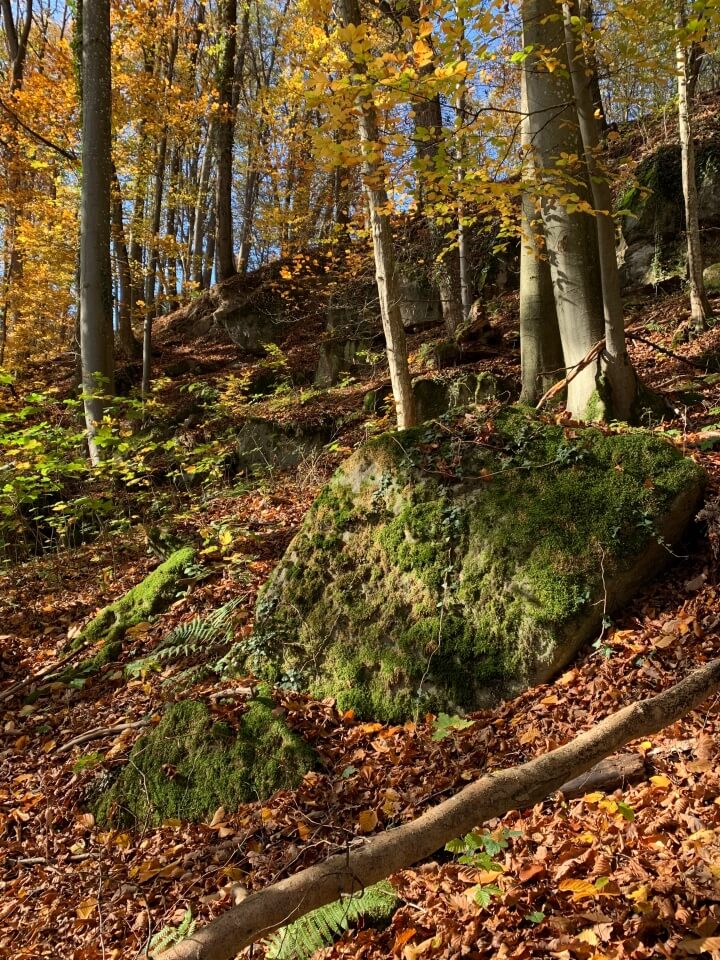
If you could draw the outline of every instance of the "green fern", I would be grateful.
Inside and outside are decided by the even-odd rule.
[[[149,656],[135,661],[126,667],[127,675],[136,676],[161,664],[187,658],[199,653],[206,654],[215,648],[230,641],[232,637],[232,614],[245,597],[238,597],[219,608],[206,618],[196,618],[175,628],[162,640]]]
[[[268,960],[307,960],[317,951],[331,945],[362,917],[377,923],[388,919],[397,908],[398,897],[389,881],[382,881],[353,896],[346,896],[311,912],[278,931],[266,941]]]
[[[156,956],[167,950],[172,946],[189,937],[193,934],[195,927],[195,921],[190,908],[185,913],[181,922],[176,928],[170,925],[165,926],[156,934],[151,938],[148,947],[148,953],[153,956]]]

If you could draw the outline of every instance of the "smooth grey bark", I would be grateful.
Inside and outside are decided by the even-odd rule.
[[[692,323],[699,332],[706,329],[708,320],[712,314],[703,279],[703,263],[699,223],[698,194],[695,173],[695,153],[690,105],[691,99],[689,90],[690,70],[688,54],[682,35],[685,24],[685,0],[680,0],[676,21],[676,63],[678,90],[678,114],[681,151],[681,168],[686,225],[687,265]]]
[[[154,182],[154,191],[151,228],[151,242],[150,259],[145,280],[143,339],[142,390],[143,397],[149,393],[151,376],[152,332],[153,321],[157,312],[156,291],[156,278],[160,258],[159,251],[159,240],[167,147],[167,128],[165,128],[159,141]]]
[[[367,201],[373,244],[376,280],[398,427],[403,429],[416,425],[416,413],[408,362],[406,339],[400,309],[400,286],[396,268],[393,239],[387,213],[388,197],[381,171],[374,155],[379,141],[376,108],[369,95],[362,91],[357,98],[359,135],[361,144],[363,185]],[[336,8],[338,17],[343,26],[361,26],[361,18],[358,0],[337,0]],[[365,72],[364,65],[355,62],[354,68],[359,75]]]
[[[215,124],[211,121],[209,127],[206,145],[200,170],[200,174],[196,198],[191,250],[191,279],[201,290],[204,286],[203,279],[203,255],[205,231],[207,223],[205,215],[205,209],[207,202],[214,204],[215,197],[209,192],[209,183],[214,156],[215,134]]]
[[[530,189],[526,187],[523,192],[521,204],[520,286],[519,295],[521,364],[521,402],[533,406],[563,371],[563,357],[549,261],[547,256],[541,212]],[[529,117],[527,111],[526,80],[524,70],[521,74],[521,142],[523,149],[523,179],[527,185],[535,182],[535,165]]]
[[[222,41],[222,52],[219,73],[220,97],[216,139],[217,161],[216,208],[217,225],[216,236],[218,271],[218,279],[222,281],[231,277],[237,272],[234,255],[232,211],[232,178],[235,113],[234,105],[235,65],[237,45],[237,0],[223,0],[221,7]]]
[[[573,17],[579,17],[578,0],[565,0],[563,10],[568,60],[582,144],[587,165],[595,214],[606,342],[603,363],[608,383],[612,418],[627,421],[632,419],[637,391],[637,379],[629,359],[625,342],[624,313],[617,260],[615,222],[612,215],[613,203],[608,177],[598,161],[600,142],[590,80],[592,74],[586,63],[582,40],[573,24]]]
[[[110,0],[85,0],[83,7],[83,54],[82,165],[80,244],[80,281],[81,303],[80,336],[84,406],[90,456],[93,463],[99,462],[100,452],[95,442],[97,424],[102,420],[104,404],[103,397],[114,392],[114,372],[112,310],[112,277],[110,251],[111,183],[111,108]]]
[[[177,244],[178,196],[180,181],[181,157],[181,149],[179,144],[175,143],[171,151],[170,168],[170,179],[168,192],[166,218],[166,236],[173,244]],[[178,259],[175,251],[171,249],[167,256],[165,266],[168,310],[172,312],[179,307],[178,292]]]
[[[561,199],[564,194],[577,194],[577,203],[590,205],[591,197],[587,181],[587,167],[582,159],[568,168],[561,155],[583,157],[583,149],[573,97],[563,25],[555,0],[523,0],[524,45],[535,48],[524,61],[530,131],[537,154],[543,193],[542,216],[565,366],[568,371],[578,366],[605,334],[596,227],[594,217]],[[584,367],[568,384],[567,410],[578,419],[596,419],[604,414],[601,398],[604,386],[600,359]],[[551,52],[560,64],[553,72],[547,70],[541,54]]]

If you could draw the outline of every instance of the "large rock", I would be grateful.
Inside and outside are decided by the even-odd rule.
[[[491,422],[466,413],[458,422],[383,435],[353,454],[322,492],[258,600],[254,633],[246,647],[252,667],[275,681],[310,689],[317,697],[336,696],[340,708],[381,719],[407,718],[427,709],[477,708],[553,676],[586,641],[598,637],[603,617],[620,606],[671,557],[670,550],[695,512],[704,484],[704,472],[665,440],[639,430],[611,436],[597,429],[551,426],[516,408],[505,408]]]
[[[617,197],[617,209],[622,212],[622,235],[618,254],[621,282],[625,289],[655,285],[666,287],[674,281],[681,283],[686,277],[687,250],[684,237],[685,219],[679,144],[661,146],[637,167],[634,182]],[[712,233],[720,226],[720,141],[716,138],[700,143],[696,150],[696,173],[699,221],[703,232],[703,251],[706,261],[715,254],[717,245]]]
[[[97,798],[94,808],[99,820],[124,825],[158,824],[169,818],[188,820],[209,819],[221,805],[230,814],[241,803],[267,798],[277,790],[294,788],[316,761],[312,749],[288,727],[266,689],[250,703],[238,723],[234,724],[215,714],[202,701],[184,700],[169,706],[157,727],[139,739],[114,782]]]

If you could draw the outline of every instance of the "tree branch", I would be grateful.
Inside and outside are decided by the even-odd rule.
[[[465,834],[487,820],[504,815],[511,809],[528,809],[629,742],[658,732],[696,707],[720,688],[720,658],[690,673],[684,680],[654,697],[632,704],[608,717],[567,744],[517,767],[492,772],[411,822],[389,830],[282,881],[252,895],[162,955],[162,960],[231,960],[239,951],[276,929],[346,894],[351,894],[432,855],[451,839]]]

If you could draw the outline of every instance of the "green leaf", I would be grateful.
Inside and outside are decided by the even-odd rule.
[[[442,740],[448,736],[454,731],[466,729],[474,725],[475,721],[464,718],[457,715],[451,716],[445,713],[441,712],[436,719],[432,736],[432,740],[435,742]]]

